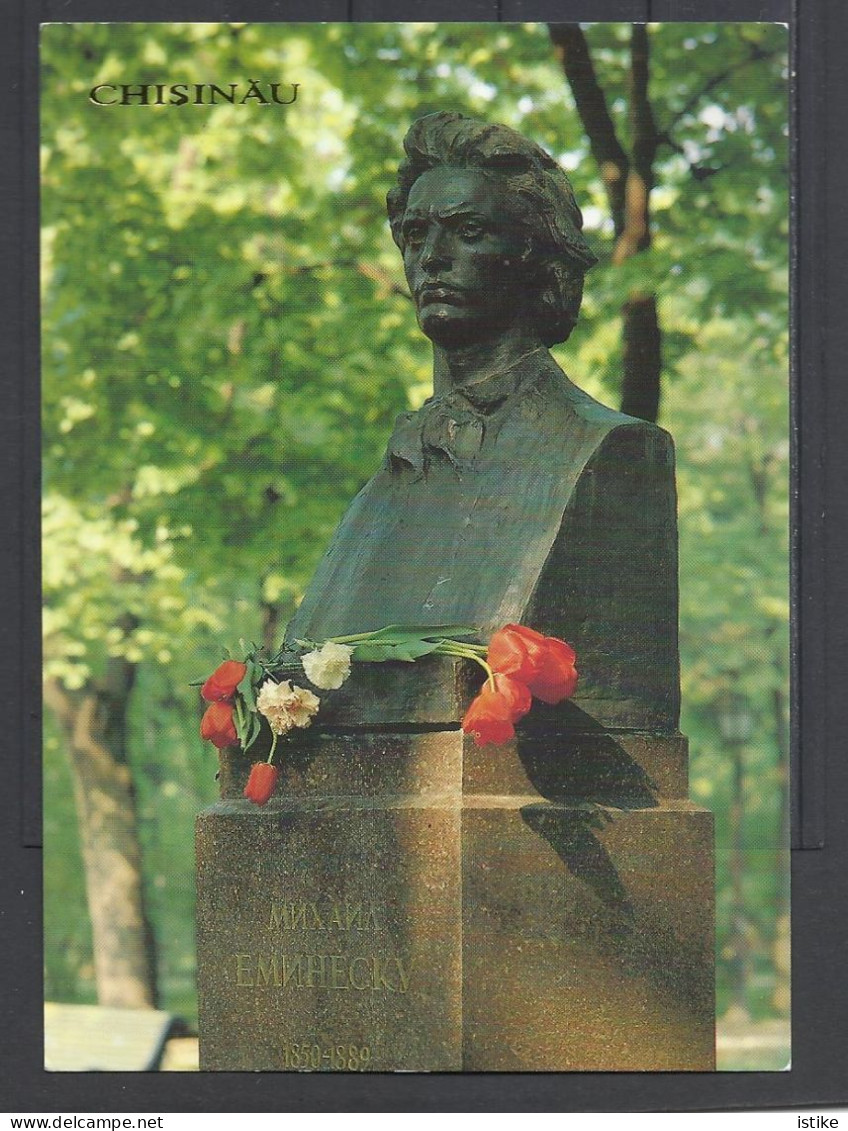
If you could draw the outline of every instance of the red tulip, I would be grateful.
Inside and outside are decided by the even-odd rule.
[[[494,671],[509,675],[525,683],[535,697],[549,704],[555,704],[572,695],[577,685],[578,674],[575,665],[576,653],[566,642],[553,637],[548,637],[523,625],[509,624],[492,636],[487,655],[488,662]]]
[[[488,680],[469,707],[462,721],[462,729],[473,736],[476,744],[480,746],[490,743],[504,743],[515,735],[514,723],[529,711],[532,704],[532,698],[526,686],[508,675],[496,673],[494,677],[495,685],[494,691]]]
[[[578,674],[575,665],[576,653],[566,642],[553,638],[547,638],[545,654],[537,676],[530,682],[529,686],[533,696],[549,704],[554,705],[574,694],[578,680]]]
[[[231,704],[223,702],[213,702],[207,709],[201,721],[200,733],[203,738],[209,740],[220,749],[235,744],[237,740],[237,734],[234,721],[234,710]]]
[[[245,676],[247,669],[245,664],[237,661],[227,660],[222,663],[206,681],[201,689],[201,697],[208,702],[213,702],[230,700],[234,694],[237,686]]]
[[[274,792],[279,775],[278,768],[266,762],[254,763],[251,769],[248,781],[243,792],[243,796],[261,807],[266,804]]]
[[[509,624],[492,635],[487,654],[487,661],[494,671],[511,676],[527,684],[538,672],[546,639],[543,635],[522,625]]]

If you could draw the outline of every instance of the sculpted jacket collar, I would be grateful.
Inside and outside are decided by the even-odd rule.
[[[521,357],[507,369],[492,375],[479,382],[463,386],[444,395],[430,398],[419,411],[398,416],[388,447],[388,466],[392,472],[400,472],[405,466],[416,471],[416,478],[425,475],[433,459],[446,458],[458,473],[471,465],[486,441],[494,440],[501,423],[517,402],[540,379],[540,366],[532,364],[538,354],[546,352],[542,346]]]

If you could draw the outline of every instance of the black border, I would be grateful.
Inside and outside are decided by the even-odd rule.
[[[842,198],[848,175],[843,108],[848,104],[848,6],[840,0],[429,0],[213,0],[40,0],[15,0],[5,7],[5,35],[0,45],[0,123],[9,157],[0,165],[0,245],[7,268],[0,278],[3,325],[0,353],[4,373],[0,444],[4,507],[0,554],[0,702],[4,706],[6,759],[0,803],[2,992],[4,1105],[10,1112],[197,1112],[662,1111],[757,1109],[848,1105],[846,1060],[848,984],[842,965],[848,933],[848,727],[841,709],[848,638],[848,574],[844,567],[848,542],[848,450],[843,425],[848,407],[848,318],[844,317],[847,214]],[[810,850],[792,852],[793,1068],[786,1073],[682,1074],[371,1075],[44,1073],[42,1059],[40,798],[33,784],[40,777],[40,657],[38,653],[38,504],[37,31],[40,21],[123,20],[290,20],[772,20],[792,23],[797,77],[795,103],[795,383],[797,436],[794,450],[796,720],[795,843]]]

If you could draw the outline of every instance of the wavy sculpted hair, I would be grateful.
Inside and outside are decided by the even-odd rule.
[[[576,322],[581,302],[585,272],[598,261],[581,234],[583,219],[567,176],[548,153],[507,126],[485,123],[458,113],[442,112],[421,117],[412,124],[403,142],[406,157],[399,166],[397,184],[387,195],[387,208],[394,241],[403,253],[401,226],[411,187],[424,172],[441,165],[468,168],[508,181],[510,208],[530,238],[530,257],[537,288],[535,311],[538,332],[546,347],[567,340]]]

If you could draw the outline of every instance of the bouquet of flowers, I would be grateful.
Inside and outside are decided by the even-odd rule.
[[[280,773],[274,761],[279,739],[297,729],[309,727],[319,710],[321,700],[315,693],[292,682],[300,671],[316,689],[331,691],[340,688],[349,676],[353,662],[413,662],[427,655],[444,655],[476,661],[486,672],[485,682],[462,719],[461,727],[478,745],[501,744],[515,736],[515,723],[529,712],[534,698],[551,705],[572,696],[577,685],[576,654],[568,643],[521,625],[509,624],[494,633],[487,646],[473,643],[466,638],[476,635],[476,629],[453,625],[421,626],[393,625],[369,632],[331,638],[322,642],[296,640],[299,658],[280,652],[272,656],[255,646],[245,650],[244,660],[226,659],[201,686],[201,697],[209,704],[201,722],[201,735],[219,748],[238,745],[246,754],[266,727],[271,731],[271,746],[267,760],[254,763],[243,795],[258,805],[264,805],[273,794]]]

